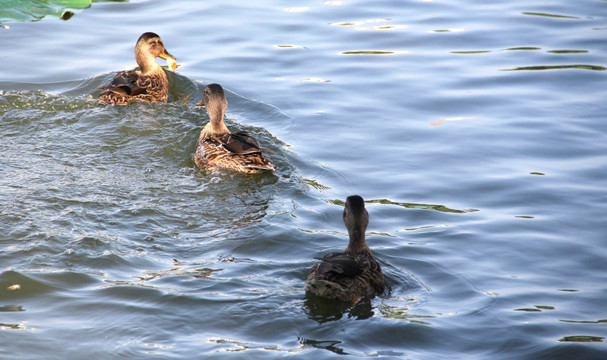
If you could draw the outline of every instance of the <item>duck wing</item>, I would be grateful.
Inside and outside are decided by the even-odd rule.
[[[258,148],[260,152],[275,155],[275,152],[272,151],[268,149],[260,147],[258,141],[251,135],[248,132],[244,131],[239,131],[231,134],[240,140],[250,145],[252,145]]]
[[[219,144],[225,149],[232,154],[244,155],[249,154],[257,153],[261,153],[261,148],[260,150],[259,144],[256,139],[246,132],[242,131],[240,132],[232,133],[214,134],[210,135],[211,139]]]
[[[124,94],[130,96],[135,96],[146,92],[146,86],[149,81],[146,81],[145,76],[141,76],[138,72],[132,70],[130,71],[123,71],[116,74],[112,80],[109,85],[99,88],[107,91],[111,91]]]
[[[325,274],[332,273],[352,278],[361,274],[364,270],[357,260],[352,256],[345,253],[331,253],[326,255],[322,258],[316,258],[322,261],[320,262],[318,270],[318,274]]]
[[[247,173],[257,173],[264,170],[274,171],[277,168],[267,160],[263,155],[256,140],[248,134],[236,133],[232,134],[226,133],[212,134],[201,137],[194,158],[195,162],[199,167],[214,166],[230,169]]]
[[[147,96],[147,91],[145,85],[146,81],[141,82],[143,77],[137,72],[132,70],[130,71],[123,71],[116,74],[110,83],[106,86],[98,88],[102,90],[102,91],[98,97],[104,104],[127,105],[130,100],[137,98],[137,96],[143,97]]]
[[[381,271],[381,267],[370,253],[353,254],[347,253],[332,253],[319,258],[320,262],[311,269],[306,279],[305,289],[310,292],[318,296],[333,299],[338,299],[344,301],[356,301],[359,297],[374,293],[381,294],[384,290],[384,277]]]
[[[168,102],[168,81],[163,73],[153,73],[149,75],[142,75],[139,71],[131,70],[120,72],[114,77],[109,85],[100,88],[102,91],[98,98],[106,104],[127,105],[129,101],[136,99],[151,102]]]

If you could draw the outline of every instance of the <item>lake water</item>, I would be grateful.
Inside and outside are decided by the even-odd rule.
[[[607,2],[596,0],[564,1],[258,1],[151,1],[95,2],[89,7],[37,3],[38,11],[1,15],[0,44],[0,359],[277,359],[281,358],[490,359],[598,359],[607,357],[607,70]],[[384,270],[389,288],[384,294],[350,305],[305,297],[304,278],[318,256],[345,248],[348,236],[341,219],[344,198],[355,193],[364,196],[371,219],[366,238]],[[192,161],[198,135],[208,118],[205,108],[195,106],[206,83],[222,83],[229,99],[227,125],[234,130],[248,130],[276,154],[268,156],[279,168],[274,174],[249,175],[198,170]],[[115,71],[134,67],[133,48],[138,37],[147,30],[160,34],[168,50],[178,58],[179,69],[170,74],[172,102],[165,104],[134,103],[126,107],[101,106],[95,99],[98,87],[108,82]]]

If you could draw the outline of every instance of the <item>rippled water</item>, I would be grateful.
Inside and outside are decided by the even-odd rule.
[[[107,358],[336,358],[340,356],[393,358],[598,359],[607,356],[606,272],[607,268],[607,129],[605,104],[607,3],[599,0],[531,2],[355,1],[188,2],[184,1],[93,2],[71,7],[55,1],[23,16],[1,14],[0,126],[0,358],[56,359]],[[346,247],[347,235],[340,217],[344,198],[354,193],[365,197],[371,220],[366,237],[385,271],[389,290],[352,306],[306,297],[302,283],[316,256]],[[274,174],[249,175],[198,170],[192,160],[199,132],[208,119],[205,109],[194,107],[209,82],[220,82],[228,92],[228,127],[252,132],[274,154],[269,159],[279,167]],[[170,104],[135,103],[127,107],[103,107],[93,99],[115,71],[134,67],[133,46],[144,31],[158,32],[180,66],[171,76]]]

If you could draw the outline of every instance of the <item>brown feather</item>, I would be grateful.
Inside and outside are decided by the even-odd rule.
[[[104,104],[125,105],[134,100],[140,100],[150,102],[168,102],[169,81],[163,68],[153,60],[158,57],[175,59],[167,52],[160,38],[155,33],[144,33],[138,40],[135,51],[136,60],[140,68],[139,70],[134,70],[124,71],[117,73],[108,85],[100,88],[102,91],[98,97]]]
[[[210,84],[205,88],[205,94],[202,102],[209,113],[210,121],[201,131],[196,152],[194,156],[194,160],[197,166],[202,168],[213,167],[219,167],[247,173],[256,173],[275,170],[275,166],[264,157],[256,139],[246,132],[230,133],[225,124],[223,118],[228,104],[220,84]]]
[[[343,216],[350,238],[350,243],[344,252],[326,254],[310,271],[306,279],[305,290],[318,296],[345,301],[351,301],[363,296],[373,294],[381,294],[385,288],[381,267],[366,244],[364,235],[368,222],[368,214],[364,206],[364,202],[360,196],[351,196],[347,198]]]
[[[159,69],[163,72],[158,72],[147,76],[143,75],[137,70],[125,71],[118,73],[113,79],[109,85],[101,88],[103,91],[98,97],[104,104],[127,105],[130,101],[139,100],[150,102],[168,102],[168,95],[169,83],[166,74],[163,69]]]

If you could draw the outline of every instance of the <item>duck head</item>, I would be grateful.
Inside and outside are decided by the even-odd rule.
[[[348,247],[346,248],[346,252],[359,252],[370,251],[365,240],[365,232],[369,222],[369,216],[364,204],[363,198],[357,195],[347,197],[343,215],[343,220],[348,232],[350,241]]]
[[[216,133],[229,133],[229,131],[225,125],[224,118],[228,105],[223,88],[218,84],[213,83],[206,86],[204,90],[204,96],[202,100],[196,104],[199,106],[205,106],[209,115],[212,131]]]
[[[144,75],[153,69],[155,63],[154,59],[158,57],[167,60],[171,69],[176,70],[176,58],[167,51],[161,39],[157,34],[150,32],[146,32],[140,36],[136,44],[135,53],[136,60]]]

